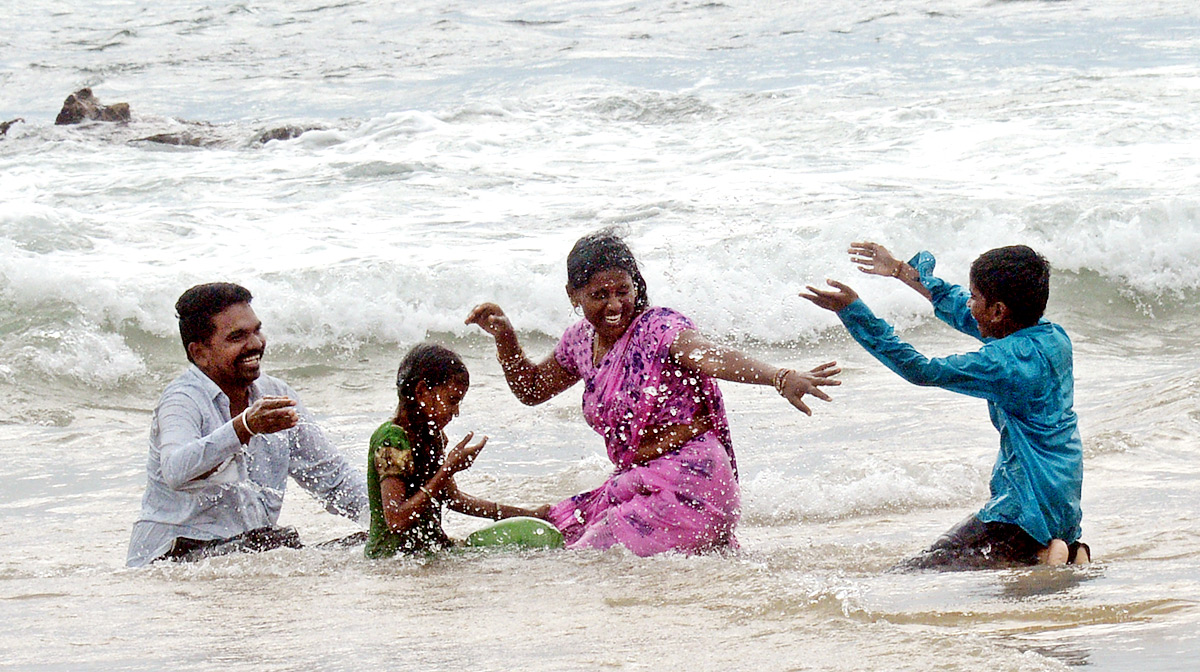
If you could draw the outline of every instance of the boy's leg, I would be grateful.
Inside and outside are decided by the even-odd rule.
[[[1085,542],[1077,541],[1069,546],[1069,554],[1068,563],[1079,565],[1091,563],[1091,556],[1090,547]]]
[[[1006,523],[984,522],[972,514],[940,537],[933,545],[918,556],[901,563],[895,569],[905,570],[922,569],[960,570],[994,568],[1009,565],[1032,565],[1038,562],[1038,553],[1043,547],[1018,526]]]

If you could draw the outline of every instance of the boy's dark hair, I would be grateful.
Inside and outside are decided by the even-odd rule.
[[[427,387],[436,387],[456,378],[463,378],[469,386],[469,372],[460,357],[450,349],[434,343],[425,342],[414,346],[401,361],[397,373],[396,382],[399,399],[405,417],[412,421],[417,418],[415,393],[418,383],[424,381]]]
[[[211,319],[229,306],[240,303],[250,303],[253,297],[249,291],[237,284],[222,282],[215,282],[198,285],[190,288],[181,295],[175,306],[181,338],[189,361],[193,360],[188,348],[191,343],[207,341],[213,334],[216,329]]]
[[[1018,245],[992,249],[980,255],[972,264],[970,271],[970,280],[989,304],[1001,301],[1008,307],[1014,322],[1024,327],[1035,325],[1042,317],[1047,304],[1049,292],[1050,265],[1042,255],[1025,245]]]
[[[649,305],[647,287],[633,253],[623,240],[612,229],[605,229],[585,236],[577,241],[568,255],[567,264],[568,286],[573,290],[578,290],[587,284],[595,274],[607,270],[618,269],[627,272],[633,281],[637,294],[634,308],[639,311],[646,309]]]

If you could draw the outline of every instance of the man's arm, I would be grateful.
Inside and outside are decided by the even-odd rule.
[[[328,511],[356,520],[369,509],[364,472],[353,467],[342,453],[332,446],[322,429],[317,425],[308,409],[298,402],[297,409],[301,419],[296,427],[296,440],[291,449],[288,474],[304,489],[323,503]],[[289,389],[288,394],[295,400],[295,393]]]
[[[204,410],[186,389],[177,389],[166,391],[155,412],[159,451],[159,467],[164,482],[169,488],[180,489],[189,483],[210,473],[240,451],[242,446],[232,421],[225,423],[209,434],[204,436]]]

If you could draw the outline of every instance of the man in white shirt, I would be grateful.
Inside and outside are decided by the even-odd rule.
[[[127,565],[135,568],[163,558],[187,560],[237,551],[256,551],[301,544],[294,529],[276,527],[289,474],[330,511],[357,520],[369,509],[364,476],[334,449],[293,390],[283,381],[260,373],[261,360],[266,344],[260,322],[250,305],[251,292],[232,283],[210,283],[190,288],[176,303],[181,336],[191,366],[166,388],[155,411],[151,427],[146,489],[140,518],[133,527]]]

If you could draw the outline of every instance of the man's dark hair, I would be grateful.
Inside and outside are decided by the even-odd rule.
[[[175,306],[181,338],[189,361],[193,360],[188,348],[191,343],[207,341],[213,334],[215,330],[212,318],[230,306],[240,303],[250,303],[253,297],[249,291],[237,284],[220,282],[197,285],[182,293]]]
[[[1047,304],[1049,292],[1050,266],[1045,258],[1029,247],[1021,245],[992,249],[980,255],[972,264],[970,271],[970,280],[989,305],[1000,300],[1008,307],[1013,321],[1023,328],[1036,324],[1042,316]]]
[[[567,264],[568,284],[573,291],[585,287],[595,274],[603,271],[617,269],[627,272],[633,281],[637,294],[634,308],[640,312],[649,306],[649,302],[646,284],[633,253],[623,240],[614,231],[606,229],[588,235],[578,240],[568,255]]]

